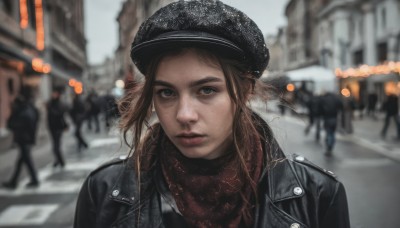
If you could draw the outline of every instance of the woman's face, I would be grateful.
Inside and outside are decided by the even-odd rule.
[[[188,50],[179,55],[164,57],[161,61],[156,72],[153,94],[154,107],[161,124],[167,136],[181,152],[185,157],[194,158],[213,159],[221,156],[232,142],[232,131],[233,117],[235,108],[229,96],[227,89],[224,75],[218,64],[211,64],[200,58],[196,52],[192,50]]]

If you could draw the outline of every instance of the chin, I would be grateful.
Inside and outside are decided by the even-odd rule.
[[[209,159],[206,157],[210,155],[206,154],[203,152],[199,150],[195,149],[182,149],[184,150],[180,150],[183,155],[188,158],[195,159]]]

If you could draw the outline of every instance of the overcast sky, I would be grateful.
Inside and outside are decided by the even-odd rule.
[[[96,63],[100,63],[104,60],[106,56],[112,56],[117,47],[118,39],[118,26],[116,18],[124,0],[85,0],[85,34],[88,42],[87,46],[88,60],[90,64]],[[263,32],[265,34],[276,34],[279,27],[286,24],[286,20],[284,16],[284,8],[289,0],[222,0],[223,2],[236,8],[246,13],[249,17],[253,19]]]

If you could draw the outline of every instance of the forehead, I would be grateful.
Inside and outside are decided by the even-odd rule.
[[[214,76],[221,77],[225,79],[222,69],[218,60],[216,57],[209,53],[204,51],[193,49],[187,49],[180,52],[164,56],[160,61],[157,68],[155,76],[156,80],[159,79],[170,79],[189,80],[199,78],[197,77]]]

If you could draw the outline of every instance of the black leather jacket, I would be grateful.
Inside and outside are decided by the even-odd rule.
[[[350,228],[347,202],[345,189],[332,172],[320,168],[300,156],[294,156],[290,159],[286,159],[278,146],[276,150],[281,160],[272,167],[265,169],[258,186],[259,190],[259,204],[256,208],[254,227],[281,228]],[[146,196],[139,197],[138,183],[131,158],[124,158],[105,165],[92,172],[83,185],[78,199],[74,227],[78,228],[128,228],[137,227],[186,227],[185,222],[176,206],[175,202],[164,182],[159,166],[150,172],[142,173],[141,184],[141,191]]]

